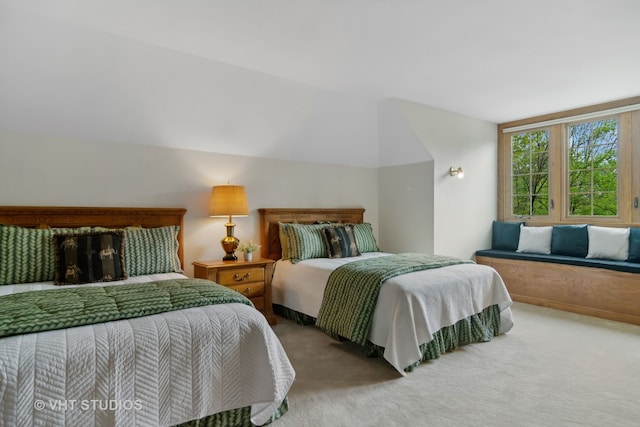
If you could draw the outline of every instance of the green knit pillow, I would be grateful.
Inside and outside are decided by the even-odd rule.
[[[53,281],[55,277],[55,258],[53,240],[54,234],[67,234],[88,231],[89,227],[75,228],[61,228],[39,229],[4,225],[0,225],[0,285],[23,283],[29,283]]]
[[[129,276],[136,276],[161,273],[176,272],[182,273],[178,251],[179,244],[177,239],[177,235],[179,230],[179,226],[165,226],[153,228],[128,227],[124,229],[125,234],[124,247],[125,268]]]
[[[358,247],[358,248],[361,253],[368,252],[380,252],[380,251],[373,233],[372,227],[370,223],[361,223],[357,224],[353,224],[355,237]]]
[[[283,249],[282,259],[290,259],[292,263],[296,263],[302,260],[314,258],[328,258],[327,250],[322,237],[322,230],[327,224],[308,224],[280,223],[281,236],[281,245]],[[285,243],[282,242],[284,236]]]
[[[0,225],[0,285],[20,283],[41,282],[53,280],[55,271],[55,261],[51,239],[54,233],[49,229],[32,229],[20,227]]]

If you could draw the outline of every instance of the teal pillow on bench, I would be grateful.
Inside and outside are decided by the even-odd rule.
[[[588,233],[587,224],[582,225],[559,225],[553,226],[551,244],[551,254],[579,257],[583,258],[587,256],[589,247]]]
[[[492,249],[507,250],[516,251],[518,248],[520,232],[523,222],[505,222],[493,221],[492,228]]]
[[[630,228],[629,247],[629,255],[627,261],[629,262],[640,263],[640,228]]]

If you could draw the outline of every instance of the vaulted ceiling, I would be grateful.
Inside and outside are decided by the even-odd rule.
[[[0,4],[78,27],[252,70],[301,83],[374,101],[394,97],[408,100],[496,123],[640,95],[640,1],[634,0],[341,0],[244,0],[240,1],[164,0],[0,0]]]

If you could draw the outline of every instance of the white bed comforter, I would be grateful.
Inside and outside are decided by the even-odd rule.
[[[512,302],[503,280],[493,268],[476,264],[460,264],[406,274],[387,280],[381,288],[369,336],[371,342],[385,348],[384,358],[403,375],[406,367],[421,359],[420,345],[431,341],[433,334],[444,327],[453,325],[458,321],[477,313],[494,304],[499,304],[501,311],[501,333],[507,332],[513,325],[510,307]],[[364,253],[361,257],[334,259],[322,258],[305,260],[293,265],[290,261],[278,261],[272,283],[273,302],[316,318],[321,305],[325,287],[330,273],[339,266],[356,259],[389,255],[384,253]]]
[[[244,304],[221,304],[187,309],[138,318],[10,337],[0,339],[0,425],[7,426],[112,426],[150,426],[173,425],[227,410],[251,405],[252,423],[260,425],[267,421],[286,396],[295,376],[294,371],[280,343],[261,313]],[[18,292],[23,289],[6,289],[2,291]]]

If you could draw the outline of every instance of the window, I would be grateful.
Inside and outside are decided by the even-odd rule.
[[[568,216],[616,216],[618,212],[618,193],[617,152],[618,135],[617,118],[582,123],[568,126],[569,131],[568,150]]]
[[[498,219],[504,221],[525,219],[533,225],[568,223],[580,224],[640,226],[640,104],[640,97],[567,112],[498,125],[499,144]]]
[[[512,178],[512,215],[519,216],[548,215],[549,197],[548,185],[549,171],[549,132],[544,130],[512,135],[511,142]]]

